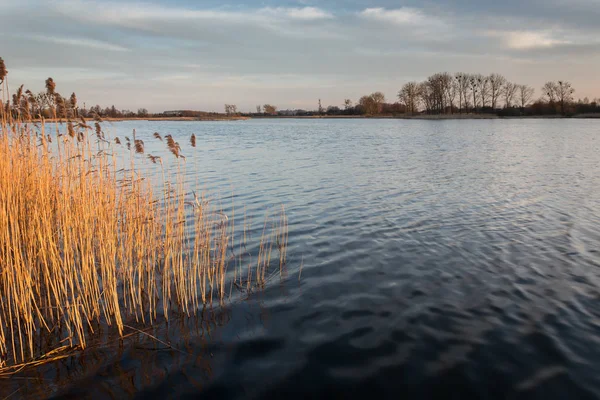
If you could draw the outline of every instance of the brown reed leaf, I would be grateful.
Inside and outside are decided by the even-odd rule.
[[[150,159],[152,163],[156,164],[158,159],[160,162],[161,158],[160,156],[154,156],[150,154],[147,155],[148,159]]]
[[[161,136],[158,132],[155,132],[153,135],[153,137],[162,141],[163,140]]]
[[[196,138],[195,134],[192,134],[190,138],[190,143],[192,147],[196,147]]]
[[[121,141],[120,141],[119,137],[116,137],[114,140],[116,144],[121,145]]]

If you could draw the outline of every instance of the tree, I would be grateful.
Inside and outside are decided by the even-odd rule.
[[[261,114],[262,112],[261,106],[259,104],[258,106],[257,104],[256,109],[257,114]]]
[[[503,88],[506,82],[506,78],[503,76],[495,73],[488,76],[489,86],[490,97],[491,103],[491,107],[495,110],[497,107],[498,100],[501,96]]]
[[[565,81],[558,81],[558,84],[554,87],[556,87],[556,96],[558,100],[560,106],[561,114],[566,115],[566,108],[573,100],[573,94],[575,91],[570,83]]]
[[[517,88],[517,95],[523,112],[525,108],[530,101],[533,96],[534,92],[533,88],[527,85],[518,85]]]
[[[398,98],[402,104],[406,106],[408,112],[412,114],[416,113],[418,111],[419,99],[420,101],[419,84],[415,81],[406,83],[398,93]]]
[[[462,112],[464,106],[465,113],[466,111],[467,113],[469,104],[468,103],[468,92],[470,84],[470,78],[469,74],[463,73],[457,73],[455,76],[458,85],[459,101],[459,111]]]
[[[319,115],[322,115],[324,111],[323,107],[322,106],[321,99],[318,99],[318,111]]]
[[[138,117],[148,117],[148,110],[144,108],[139,108],[137,112]]]
[[[427,113],[431,113],[434,107],[434,96],[433,91],[431,85],[426,82],[421,82],[418,89],[420,98],[424,106]]]
[[[225,107],[225,113],[228,115],[233,115],[237,114],[237,106],[232,104],[225,104],[224,109]]]
[[[266,103],[263,107],[264,113],[271,115],[275,115],[277,111],[277,107],[273,105],[267,104]]]
[[[473,106],[475,112],[477,108],[477,102],[478,82],[479,76],[477,75],[470,75],[469,78],[469,88],[470,88],[473,100]]]
[[[385,101],[385,97],[383,93],[379,92],[375,92],[371,94],[361,97],[359,101],[359,104],[365,113],[369,115],[375,115],[381,113],[382,108]]]
[[[556,100],[557,96],[557,90],[558,90],[557,86],[555,82],[549,82],[546,82],[542,88],[543,97],[547,98],[549,103],[554,104]]]
[[[479,74],[479,75],[476,76],[477,82],[477,89],[480,99],[480,103],[482,108],[486,107],[490,92],[489,80],[488,77],[483,76]]]
[[[349,99],[345,99],[344,102],[344,108],[347,112],[348,111],[353,107],[353,104],[351,100]]]
[[[517,91],[517,87],[519,86],[515,84],[510,82],[506,82],[504,86],[502,91],[504,98],[505,102],[505,106],[506,108],[510,108],[512,104],[512,101]]]
[[[328,106],[326,112],[329,115],[336,115],[340,114],[341,111],[339,107],[335,106]]]

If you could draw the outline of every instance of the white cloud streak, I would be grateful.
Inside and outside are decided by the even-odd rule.
[[[534,31],[521,30],[517,31],[491,31],[487,32],[488,35],[494,37],[499,37],[507,49],[518,50],[547,49],[562,45],[572,44],[572,42],[563,38],[558,38],[550,32],[544,31]]]
[[[57,11],[65,15],[84,19],[90,22],[140,28],[147,27],[156,22],[191,22],[195,21],[216,22],[234,24],[259,24],[289,21],[315,21],[333,19],[333,15],[321,9],[313,7],[293,8],[278,7],[274,8],[268,7],[257,9],[190,9],[157,5],[109,2],[109,3],[86,0],[66,0],[56,4]]]
[[[428,16],[422,11],[418,9],[406,7],[398,9],[389,10],[382,8],[368,8],[359,13],[362,18],[391,23],[399,25],[422,25],[435,23],[439,23],[440,21],[434,18]]]
[[[122,52],[130,51],[125,47],[97,40],[78,37],[78,38],[59,37],[40,35],[27,35],[26,38],[39,41],[61,45],[83,47],[92,49]]]

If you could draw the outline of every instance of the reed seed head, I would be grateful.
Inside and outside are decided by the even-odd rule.
[[[136,153],[141,154],[145,153],[144,152],[144,143],[142,140],[136,139],[135,142],[135,149]]]
[[[54,95],[55,93],[56,84],[55,83],[51,77],[49,77],[45,82],[45,84],[46,90],[49,95]]]
[[[4,83],[3,82],[6,77],[8,73],[4,60],[0,57],[0,83]]]
[[[190,138],[190,143],[192,147],[196,147],[196,138],[195,134],[192,134]]]

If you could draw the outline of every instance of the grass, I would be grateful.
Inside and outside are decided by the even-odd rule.
[[[56,92],[56,84],[50,78],[46,83],[49,107],[55,119],[64,121],[63,125],[32,122],[40,116],[33,114],[36,98],[22,87],[11,98],[6,77],[6,68],[0,58],[0,90],[2,101],[0,144],[0,374],[63,357],[66,352],[84,347],[106,325],[122,336],[127,325],[150,325],[161,315],[165,320],[174,312],[188,316],[195,315],[202,306],[225,301],[234,289],[247,290],[266,284],[273,257],[277,258],[280,274],[286,261],[287,237],[287,219],[283,208],[265,219],[258,254],[248,256],[246,251],[249,223],[244,219],[238,255],[234,251],[235,221],[189,190],[184,181],[186,162],[181,146],[172,136],[155,134],[155,140],[164,140],[168,156],[174,158],[175,170],[168,173],[160,156],[145,155],[145,143],[136,137],[122,139],[106,137],[99,117],[93,125],[77,116],[76,96],[65,99]],[[141,162],[161,165],[162,183],[158,190],[140,166]],[[196,147],[196,136],[191,136],[191,150]]]

